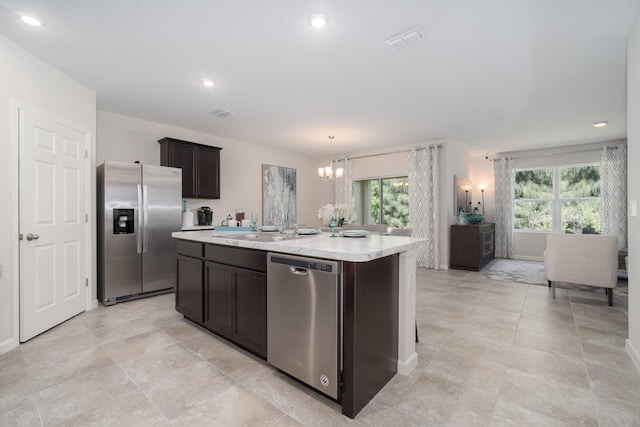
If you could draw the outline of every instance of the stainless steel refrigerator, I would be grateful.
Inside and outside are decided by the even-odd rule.
[[[182,215],[181,198],[182,182],[181,169],[158,166],[108,161],[97,167],[96,177],[97,183],[98,240],[98,299],[105,305],[111,305],[121,301],[173,291],[176,279],[174,243],[170,233],[181,230]]]

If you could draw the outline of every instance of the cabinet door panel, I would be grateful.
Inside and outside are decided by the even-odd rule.
[[[172,143],[170,147],[171,153],[171,166],[183,169],[182,170],[182,197],[197,197],[196,190],[196,172],[195,168],[196,156],[196,148],[190,145],[177,143]]]
[[[196,165],[197,175],[197,181],[196,185],[197,197],[201,198],[216,199],[220,199],[219,166],[219,161],[220,157],[219,150],[215,149],[201,148],[197,148],[197,161]]]
[[[177,275],[176,298],[176,310],[195,321],[202,322],[203,316],[203,285],[202,270],[203,260],[177,255]]]
[[[232,338],[233,304],[233,267],[211,262],[205,262],[205,314],[204,325],[219,334],[228,338]]]
[[[234,268],[234,340],[240,344],[266,357],[266,336],[267,332],[266,323],[266,274],[238,268]]]

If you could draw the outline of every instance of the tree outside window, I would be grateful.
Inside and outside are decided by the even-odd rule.
[[[600,233],[600,168],[599,164],[562,166],[551,168],[520,170],[516,171],[515,206],[514,205],[515,217],[514,228],[518,230],[537,231],[560,231],[570,233]]]
[[[408,184],[408,177],[395,177],[393,178],[379,178],[354,181],[354,202],[355,208],[361,223],[384,224],[394,228],[407,228],[409,221],[409,207]]]

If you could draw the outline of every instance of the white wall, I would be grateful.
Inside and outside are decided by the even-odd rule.
[[[94,93],[40,60],[4,37],[0,36],[1,63],[0,68],[0,138],[4,155],[0,157],[0,192],[3,196],[4,208],[0,210],[0,263],[2,267],[2,275],[0,279],[0,354],[18,345],[18,246],[17,239],[18,233],[17,128],[13,101],[23,103],[61,118],[79,128],[90,131],[90,147],[92,170],[95,170],[95,111],[96,99]],[[91,283],[95,284],[95,255],[92,261]],[[91,178],[91,187],[95,187],[95,171]],[[91,300],[97,300],[94,284]],[[95,237],[95,224],[92,223],[93,230],[91,234]],[[91,247],[96,246],[92,239]],[[95,205],[93,197],[91,206]]]
[[[199,206],[210,206],[214,212],[213,225],[219,224],[229,213],[233,216],[236,208],[243,208],[247,219],[251,212],[257,212],[262,221],[262,163],[293,168],[297,170],[297,221],[302,224],[321,225],[317,218],[317,212],[320,207],[329,202],[329,188],[327,183],[321,182],[317,176],[317,168],[322,164],[322,160],[217,137],[213,135],[182,128],[101,111],[97,112],[97,160],[99,165],[106,160],[131,162],[138,160],[142,163],[160,165],[160,146],[157,141],[165,136],[221,148],[221,195],[220,200],[188,199],[188,209],[195,212]]]
[[[628,185],[628,199],[638,201],[640,197],[640,189],[637,184],[640,180],[640,17],[636,22],[628,43],[628,120],[628,183],[633,185]],[[640,224],[637,216],[629,216],[628,220],[629,272],[629,285],[628,318],[629,336],[627,343],[627,350],[635,362],[636,366],[640,371]]]
[[[627,144],[627,139],[618,139],[592,143],[548,148],[544,149],[502,153],[501,156],[511,156],[516,158],[517,168],[533,168],[562,165],[600,162],[600,149],[604,146],[610,145]],[[514,258],[518,259],[542,261],[546,242],[546,233],[538,232],[516,231],[514,235]],[[486,160],[484,156],[473,158],[473,185],[483,182],[490,183],[489,187],[485,192],[485,203],[487,214],[487,221],[491,221],[495,214],[494,201],[495,194],[493,172],[493,162]],[[480,194],[477,188],[474,193],[474,205]]]

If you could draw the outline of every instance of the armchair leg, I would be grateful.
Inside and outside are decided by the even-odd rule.
[[[608,305],[611,306],[612,306],[613,300],[613,289],[611,288],[606,288],[606,292],[608,296]]]
[[[552,288],[552,291],[553,299],[556,299],[556,285],[555,281],[550,281],[550,284]]]

